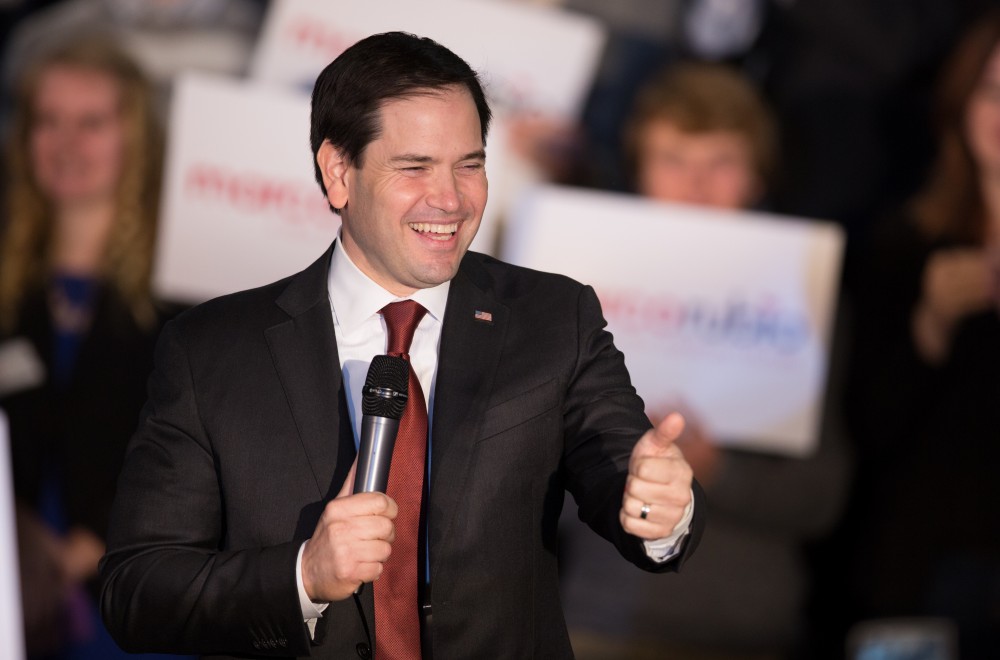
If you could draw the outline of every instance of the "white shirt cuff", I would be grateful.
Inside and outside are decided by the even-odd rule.
[[[646,540],[642,543],[649,558],[659,563],[667,562],[679,554],[684,540],[688,535],[693,517],[694,495],[692,490],[691,499],[681,519],[675,526],[671,534],[667,537],[650,541]]]
[[[309,629],[310,637],[315,636],[315,628],[317,620],[322,617],[322,614],[328,606],[328,603],[314,603],[309,597],[306,592],[302,575],[302,558],[305,542],[299,548],[297,557],[295,570],[296,578],[296,582],[299,598],[300,606],[303,618]]]

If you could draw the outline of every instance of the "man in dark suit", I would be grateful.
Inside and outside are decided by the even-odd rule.
[[[572,657],[558,596],[555,530],[566,488],[574,495],[582,518],[638,566],[650,570],[674,570],[695,546],[705,509],[687,463],[673,443],[684,423],[674,414],[652,430],[590,288],[563,277],[513,267],[468,250],[486,205],[485,140],[491,114],[477,77],[464,61],[434,41],[390,32],[355,43],[322,72],[313,91],[312,142],[318,181],[342,222],[339,239],[318,261],[301,273],[271,285],[207,302],[169,323],[161,338],[147,403],[120,480],[107,555],[102,563],[104,618],[125,649],[270,656],[376,657]],[[400,350],[412,366],[411,389],[426,393],[427,429],[420,440],[421,466],[408,474],[396,448],[388,493],[351,494],[361,412],[358,394],[374,354]],[[379,594],[392,589],[403,562],[413,568],[417,588],[388,619]],[[411,344],[392,350],[391,303],[419,310]],[[417,486],[393,494],[393,479],[415,476]],[[405,525],[403,512],[415,506],[417,517]]]

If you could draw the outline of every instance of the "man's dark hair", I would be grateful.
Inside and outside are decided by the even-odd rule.
[[[381,133],[380,109],[388,101],[426,94],[456,86],[463,86],[469,91],[478,111],[484,146],[492,114],[477,74],[462,58],[433,40],[402,32],[388,32],[367,37],[348,48],[326,67],[319,76],[313,89],[310,139],[316,179],[326,194],[321,172],[315,158],[321,145],[327,140],[342,152],[353,166],[362,167],[365,148]]]

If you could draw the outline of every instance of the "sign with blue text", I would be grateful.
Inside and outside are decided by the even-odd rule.
[[[676,409],[699,421],[720,444],[801,457],[815,450],[821,418],[844,241],[842,230],[832,223],[751,212],[724,211],[650,201],[638,197],[547,186],[531,190],[514,209],[501,254],[504,259],[523,266],[565,274],[595,287],[617,347],[622,350],[634,384],[654,420]]]

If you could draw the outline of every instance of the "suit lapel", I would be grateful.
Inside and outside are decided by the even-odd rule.
[[[459,272],[452,281],[442,331],[435,395],[431,454],[432,458],[430,496],[428,507],[431,562],[431,576],[440,575],[437,564],[442,553],[435,551],[447,539],[470,474],[470,463],[499,362],[510,313],[509,308],[497,302],[491,289],[489,276],[475,260],[466,257]],[[481,314],[477,319],[477,311],[490,315],[488,322]]]
[[[327,500],[335,495],[349,470],[355,453],[352,431],[344,394],[327,285],[331,248],[317,262],[291,279],[289,285],[276,300],[276,304],[289,315],[289,319],[265,330],[266,339],[314,477],[320,499]]]

